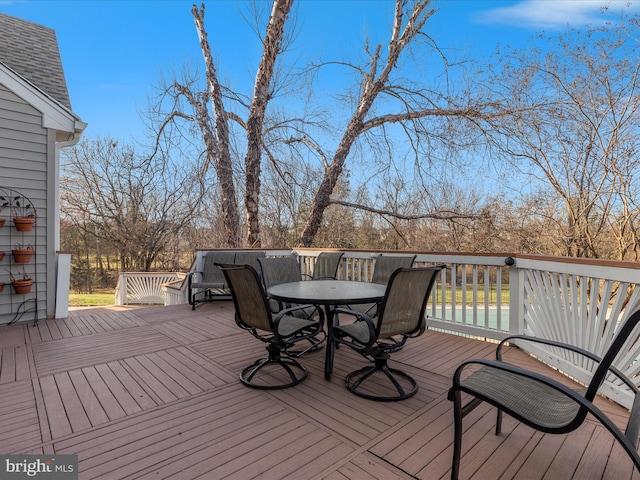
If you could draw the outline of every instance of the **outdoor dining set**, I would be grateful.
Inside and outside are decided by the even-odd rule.
[[[301,359],[304,355],[325,348],[324,377],[330,382],[338,347],[345,346],[365,357],[365,365],[347,374],[344,381],[347,389],[356,395],[373,401],[400,401],[411,397],[418,391],[418,383],[409,373],[389,365],[390,355],[402,349],[407,341],[425,333],[426,306],[439,274],[447,266],[440,264],[413,268],[415,255],[379,255],[369,281],[337,280],[342,252],[323,252],[318,255],[310,278],[304,278],[296,256],[267,257],[258,251],[211,251],[206,254],[203,271],[195,279],[189,278],[189,299],[193,309],[201,301],[213,299],[215,295],[226,294],[234,300],[236,324],[264,343],[269,354],[243,369],[239,376],[244,385],[259,389],[282,389],[300,384],[309,374]],[[607,353],[601,358],[576,347],[533,337],[510,336],[498,344],[495,360],[480,359],[464,362],[455,372],[448,398],[453,402],[455,435],[451,478],[457,480],[462,448],[462,419],[482,401],[497,407],[496,434],[500,434],[503,412],[536,429],[548,433],[568,433],[578,428],[589,414],[602,423],[623,447],[640,472],[640,456],[636,450],[640,431],[640,396],[637,387],[613,365],[615,357],[634,334],[640,319],[640,305],[631,305]],[[505,345],[520,347],[527,342],[537,342],[557,348],[569,349],[594,364],[592,382],[578,391],[542,374],[531,372],[505,362],[501,356]],[[613,375],[630,390],[635,398],[624,433],[592,403],[604,378]]]

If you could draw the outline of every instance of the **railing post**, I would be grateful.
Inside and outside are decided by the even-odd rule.
[[[128,286],[127,285],[127,275],[122,272],[119,276],[119,287],[117,291],[116,300],[116,305],[125,305],[126,303]]]
[[[513,258],[509,257],[504,261],[509,267],[509,334],[524,334],[524,286],[525,270],[518,268]]]
[[[55,319],[68,317],[69,305],[70,281],[71,257],[70,253],[57,252],[57,273],[56,294]]]

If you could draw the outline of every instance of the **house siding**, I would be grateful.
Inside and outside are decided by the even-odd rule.
[[[37,254],[27,268],[37,282],[37,287],[32,290],[37,291],[38,305],[38,319],[43,319],[54,310],[54,300],[46,300],[55,296],[47,293],[47,264],[54,265],[54,258],[50,252],[47,244],[48,212],[47,191],[50,165],[47,158],[55,148],[55,135],[42,126],[43,121],[41,113],[5,87],[0,83],[0,187],[10,188],[29,198],[37,212],[37,226],[32,234],[22,234],[16,231],[11,221],[11,212],[7,209],[1,212],[0,216],[7,219],[5,225],[0,231],[0,249],[6,252],[4,259],[0,263],[0,280],[8,283],[0,294],[0,325],[12,321],[17,307],[24,297],[14,295],[9,282],[9,269],[15,274],[18,270],[11,262],[10,248],[17,242],[35,244]],[[23,321],[35,319],[31,313],[19,319]]]

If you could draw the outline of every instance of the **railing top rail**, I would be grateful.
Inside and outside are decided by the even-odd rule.
[[[185,274],[182,272],[121,272],[120,275],[133,276],[156,276],[154,277],[161,276],[182,276]]]
[[[519,256],[514,258],[516,267],[523,269],[552,272],[571,275],[585,276],[623,282],[638,283],[640,264],[633,262],[612,261],[593,259],[582,259],[565,257]]]

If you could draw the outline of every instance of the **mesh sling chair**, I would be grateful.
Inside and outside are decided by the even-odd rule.
[[[295,257],[291,256],[277,257],[260,258],[258,261],[261,268],[263,282],[266,290],[272,286],[286,283],[302,281],[302,276],[299,263]],[[314,325],[313,329],[317,333],[307,339],[310,344],[310,347],[300,350],[286,350],[290,356],[298,356],[311,351],[315,351],[322,348],[325,338],[325,332],[321,325],[319,330]],[[296,309],[291,312],[292,316],[309,319],[316,315],[318,308],[314,306],[307,306],[300,309]],[[270,299],[269,304],[272,313],[279,313],[281,310],[299,306],[292,304],[284,304],[276,300]]]
[[[293,256],[288,256],[284,257],[269,257],[259,259],[260,268],[264,285],[266,289],[272,286],[286,283],[302,281],[302,276],[299,263]],[[277,313],[282,309],[291,307],[293,305],[286,305],[281,302],[274,300],[270,300],[270,305],[272,313]]]
[[[343,252],[321,252],[317,258],[314,267],[312,279],[316,280],[319,279],[334,279],[336,278],[341,259],[344,254]]]
[[[257,271],[260,272],[260,267],[259,260],[265,258],[265,251],[240,250],[236,252],[233,262],[218,262],[221,263],[233,263],[239,265],[249,265]]]
[[[367,358],[372,360],[374,364],[347,374],[345,386],[353,393],[362,397],[374,400],[389,401],[403,400],[414,395],[418,389],[417,381],[403,371],[388,366],[390,354],[401,349],[409,338],[415,338],[425,332],[425,313],[426,303],[435,282],[437,274],[443,269],[444,265],[422,268],[402,268],[395,271],[391,276],[377,316],[373,317],[361,312],[339,308],[334,311],[333,325],[329,329],[330,349],[336,344],[345,344]],[[377,395],[365,382],[375,375],[391,382],[393,394]],[[338,324],[339,316],[354,316],[356,321],[342,325]],[[328,366],[329,372],[333,366]]]
[[[417,255],[377,255],[372,277],[371,282],[383,285],[387,285],[392,274],[396,270],[400,268],[411,268]],[[366,313],[371,316],[376,316],[377,304],[357,304],[348,306],[347,308],[360,312]]]
[[[569,433],[581,426],[589,413],[609,430],[631,458],[636,467],[640,472],[640,459],[637,448],[640,426],[640,393],[634,383],[612,364],[614,360],[624,346],[637,342],[639,338],[635,328],[640,321],[640,308],[636,305],[602,358],[580,348],[554,341],[518,335],[508,337],[499,344],[496,351],[496,360],[478,359],[465,362],[458,367],[453,378],[453,385],[449,392],[449,399],[454,402],[454,447],[451,480],[457,480],[459,475],[462,443],[462,419],[477,406],[484,401],[497,408],[496,435],[501,433],[503,411],[534,429],[547,433],[560,434]],[[516,340],[536,343],[570,351],[591,361],[596,368],[586,389],[575,390],[549,377],[506,363],[502,359],[502,347],[508,342],[513,345]],[[628,388],[633,396],[633,403],[624,434],[593,402],[596,394],[607,376],[616,377],[616,381]],[[474,397],[463,405],[462,392]],[[631,358],[630,363],[637,361]]]
[[[283,310],[274,316],[270,310],[268,301],[256,270],[248,265],[218,264],[228,283],[236,310],[235,319],[238,326],[267,344],[268,357],[257,360],[251,365],[242,370],[239,377],[242,383],[253,388],[270,389],[278,389],[290,387],[299,384],[308,376],[307,368],[287,355],[284,359],[282,355],[297,342],[307,339],[322,328],[322,323],[292,316],[291,313],[307,306],[301,306]],[[321,318],[323,313],[319,311]]]

